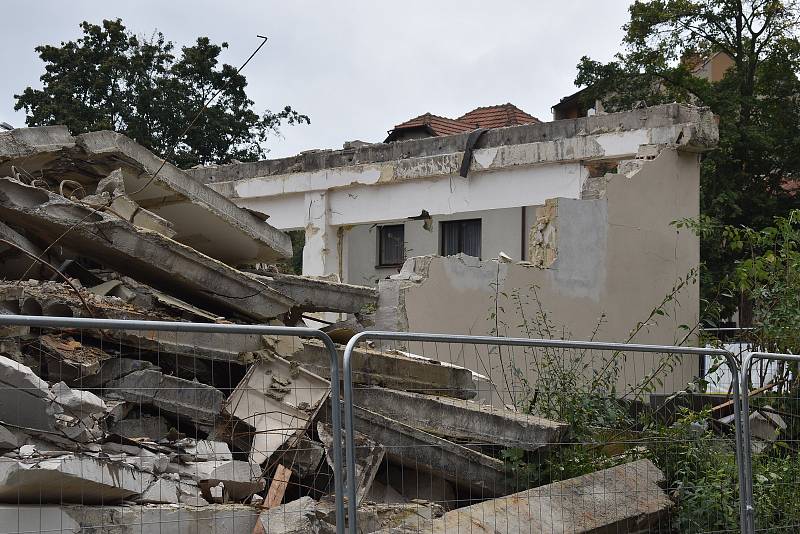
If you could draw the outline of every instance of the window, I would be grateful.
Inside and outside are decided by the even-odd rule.
[[[378,230],[378,266],[385,267],[402,265],[405,259],[404,225],[399,223],[398,225],[390,225],[380,226]]]
[[[447,221],[441,223],[441,253],[443,256],[454,255],[460,253],[480,258],[481,254],[481,219],[471,219],[469,220]]]

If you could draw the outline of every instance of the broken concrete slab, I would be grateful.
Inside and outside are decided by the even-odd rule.
[[[109,432],[132,439],[143,438],[147,438],[154,441],[158,441],[165,438],[168,433],[171,426],[163,417],[143,414],[139,416],[129,417],[113,422],[108,428]]]
[[[404,391],[414,391],[465,399],[475,398],[477,392],[477,387],[473,377],[473,372],[463,367],[444,365],[434,360],[409,357],[399,353],[360,348],[353,351],[351,362],[353,374],[353,383],[359,385],[377,386]],[[330,356],[323,344],[315,340],[303,340],[303,350],[292,355],[291,360],[320,376],[330,379]],[[340,376],[343,368],[343,349],[339,346]]]
[[[463,532],[565,532],[578,533],[645,532],[668,512],[673,503],[659,486],[664,480],[663,473],[648,460],[639,460],[582,476],[447,512],[441,517],[424,526],[424,531],[439,534]],[[410,532],[390,529],[382,532]]]
[[[411,465],[417,470],[430,472],[435,476],[452,482],[471,491],[474,498],[504,495],[511,493],[515,490],[515,482],[502,461],[453,442],[415,428],[401,421],[388,418],[355,405],[354,410],[354,425],[356,430],[385,447],[386,455],[390,461],[403,465]]]
[[[105,383],[103,390],[104,395],[122,400],[149,405],[161,411],[179,417],[184,417],[202,425],[213,426],[222,409],[223,395],[218,389],[199,382],[182,379],[174,376],[166,375],[155,369],[144,369],[131,372],[117,379]]]
[[[251,366],[242,380],[225,402],[225,412],[254,429],[252,444],[250,448],[250,460],[261,465],[291,437],[301,435],[308,427],[314,415],[328,396],[330,389],[330,382],[280,357],[261,352],[261,360]]]
[[[207,309],[228,312],[259,320],[265,320],[288,311],[294,303],[286,297],[264,285],[252,276],[232,268],[187,246],[151,231],[140,229],[127,222],[88,208],[43,189],[30,186],[9,178],[0,178],[0,214],[6,221],[15,223],[41,239],[51,242],[69,230],[69,239],[61,243],[67,248],[178,297],[193,301]]]
[[[152,474],[146,473],[117,462],[111,462],[85,455],[68,454],[51,458],[43,458],[15,459],[0,457],[0,502],[21,503],[67,503],[100,504],[117,502],[140,493],[149,487],[154,478]]]
[[[260,513],[251,506],[239,505],[210,505],[199,507],[187,505],[151,505],[93,506],[70,505],[58,506],[30,506],[9,504],[0,506],[0,533],[20,532],[58,534],[98,533],[109,534],[192,534],[251,534]],[[5,530],[4,526],[9,526],[14,530]]]
[[[385,455],[385,450],[382,445],[371,440],[360,432],[354,432],[354,442],[356,463],[355,470],[356,502],[360,505],[370,491],[375,477],[383,462]],[[332,458],[333,436],[331,427],[322,423],[317,423],[317,433],[327,449],[326,460],[330,468],[335,470]],[[342,439],[342,450],[345,450],[345,440]],[[345,488],[348,488],[349,481],[345,479]],[[346,464],[343,464],[343,469],[346,469]]]
[[[567,428],[566,424],[470,401],[405,392],[373,387],[354,388],[353,397],[355,404],[389,418],[398,420],[421,430],[450,440],[473,444],[482,443],[533,451],[546,446],[559,443]]]
[[[108,131],[96,131],[77,136],[76,141],[96,167],[104,165],[119,166],[122,162],[126,190],[137,204],[172,222],[177,233],[175,239],[232,265],[268,262],[292,256],[291,239],[284,233],[237,206],[223,196],[200,183],[176,167],[162,160],[124,135]]]

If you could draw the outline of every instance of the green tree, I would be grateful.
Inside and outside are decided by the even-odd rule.
[[[43,45],[35,48],[46,67],[41,79],[42,89],[26,88],[16,98],[15,110],[25,109],[28,126],[64,124],[74,133],[110,129],[123,133],[158,154],[184,167],[199,164],[228,162],[232,160],[249,161],[263,158],[267,151],[265,141],[269,136],[278,134],[281,124],[310,123],[309,118],[287,106],[277,113],[266,110],[261,116],[253,110],[254,102],[246,96],[247,79],[231,65],[219,63],[219,55],[228,43],[214,44],[206,37],[200,37],[193,46],[184,46],[177,54],[175,45],[158,32],[149,38],[141,38],[128,31],[120,19],[103,21],[101,26],[85,22],[80,25],[83,35],[75,41],[62,42],[60,46]],[[188,132],[184,131],[211,96],[222,90]]]
[[[630,19],[624,28],[623,50],[608,64],[583,57],[579,63],[576,84],[589,86],[584,96],[589,102],[599,97],[608,111],[628,109],[643,103],[649,105],[676,101],[708,106],[719,117],[720,147],[704,158],[701,177],[701,213],[723,225],[746,226],[757,229],[770,225],[775,216],[786,214],[798,201],[783,186],[797,178],[800,162],[800,45],[796,35],[800,14],[796,0],[636,0],[629,9]],[[741,254],[713,239],[702,239],[701,254],[704,266],[701,282],[705,299],[717,298],[719,283],[731,274]],[[719,82],[710,82],[693,74],[698,60],[715,53],[726,53],[734,64]],[[728,295],[724,303],[727,312],[740,303],[737,295]]]

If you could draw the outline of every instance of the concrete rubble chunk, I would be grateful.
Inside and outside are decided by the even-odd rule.
[[[437,534],[467,532],[569,532],[574,533],[645,532],[668,512],[673,503],[659,486],[664,480],[663,473],[648,460],[640,460],[589,474],[451,511],[423,527],[422,531]],[[405,529],[386,529],[385,533],[413,532]]]
[[[509,494],[515,490],[514,478],[508,473],[502,461],[448,440],[415,428],[405,423],[356,406],[354,410],[354,421],[355,429],[372,440],[384,446],[387,458],[394,463],[412,466],[416,469],[427,471],[437,478],[444,479],[470,490],[473,496],[482,496],[489,497]]]
[[[198,382],[183,379],[170,375],[166,375],[155,369],[145,369],[128,373],[120,378],[106,383],[104,387],[104,394],[110,397],[152,406],[163,412],[190,419],[197,424],[213,425],[222,408],[223,394],[214,387]]]
[[[321,463],[326,454],[326,450],[323,445],[305,437],[294,440],[289,440],[286,444],[290,446],[281,455],[279,459],[279,463],[290,468],[299,478],[314,477],[317,473]]]
[[[189,470],[197,480],[203,496],[208,502],[242,502],[248,499],[255,493],[261,491],[265,488],[265,482],[260,465],[255,463],[238,460],[226,460],[224,461],[209,461],[193,463],[188,465]]]
[[[19,440],[16,435],[9,430],[4,426],[0,425],[0,451],[4,451],[17,449],[20,445]]]
[[[176,233],[171,222],[143,208],[126,196],[123,174],[121,169],[115,169],[106,178],[102,178],[97,184],[94,194],[84,196],[81,201],[96,209],[106,211],[139,227],[155,231],[171,239]]]
[[[281,357],[261,352],[262,359],[251,366],[244,377],[225,402],[225,412],[254,429],[254,434],[250,451],[250,460],[261,465],[282,447],[285,442],[292,437],[301,435],[308,427],[313,417],[329,394],[331,384],[326,380]]]
[[[178,477],[171,478],[166,476],[162,476],[156,478],[143,492],[130,499],[134,502],[142,504],[185,504],[195,506],[203,506],[208,505],[208,501],[202,497],[200,489],[197,484],[185,482]]]
[[[266,511],[262,512],[258,520],[262,530],[254,530],[266,534],[324,534],[336,532],[334,528],[317,518],[316,509],[317,503],[310,497],[306,496]]]
[[[63,244],[68,248],[131,277],[208,308],[216,308],[260,320],[269,319],[290,310],[293,301],[271,289],[251,276],[158,233],[138,228],[118,218],[95,211],[43,189],[33,187],[12,179],[0,178],[0,217],[9,222],[13,222],[41,239],[51,242],[69,229],[69,240]]]
[[[98,387],[123,377],[136,371],[147,370],[159,370],[159,368],[147,360],[140,360],[129,358],[120,357],[107,360],[101,364],[96,374],[86,378],[82,383],[87,387]]]
[[[57,380],[69,382],[74,382],[98,372],[101,363],[113,357],[100,348],[82,343],[69,336],[58,336],[50,334],[39,335],[35,341],[26,344],[28,349],[41,357],[46,364],[46,375],[49,380]]]
[[[470,401],[371,387],[354,389],[354,403],[367,409],[446,439],[470,443],[480,442],[532,451],[559,443],[567,428],[566,424]]]
[[[163,417],[143,414],[139,416],[130,416],[114,422],[108,428],[109,432],[133,439],[142,438],[147,438],[154,441],[158,441],[165,438],[169,431],[171,426]]]
[[[378,531],[382,529],[404,528],[411,532],[425,532],[423,527],[430,524],[433,520],[442,516],[445,511],[438,504],[421,500],[408,503],[394,503],[390,504],[369,502],[360,505],[357,510],[358,521],[357,526],[359,534],[366,534]],[[331,525],[335,525],[335,504],[330,498],[324,498],[317,503],[316,512],[318,516]]]
[[[80,419],[88,417],[106,414],[107,408],[103,400],[91,392],[79,390],[73,390],[63,382],[59,382],[51,387],[51,391],[54,396],[54,402],[58,404],[69,414]]]
[[[0,527],[0,534],[15,532],[61,534],[164,534],[171,532],[178,534],[251,534],[258,518],[259,511],[251,506],[239,505],[209,505],[200,507],[189,505],[134,505],[112,506],[53,505],[33,506],[10,504],[0,506],[0,525],[13,525],[13,532]]]
[[[153,482],[153,475],[125,465],[119,462],[109,461],[85,455],[66,454],[50,458],[31,458],[19,460],[0,457],[0,502],[19,503],[69,503],[96,504],[117,502],[142,492]]]
[[[356,432],[354,436],[354,442],[356,459],[355,474],[356,495],[357,503],[361,504],[370,490],[376,475],[382,464],[385,456],[385,449],[381,444],[377,443],[360,433]],[[326,448],[326,460],[331,469],[335,469],[333,462],[333,441],[332,428],[320,422],[316,425],[318,434]],[[342,439],[342,450],[345,451],[345,440]],[[344,483],[349,485],[349,480]],[[345,463],[343,468],[347,468]]]
[[[375,386],[404,391],[414,391],[465,399],[473,399],[478,393],[472,370],[453,365],[444,365],[434,360],[410,357],[400,353],[358,348],[352,354],[353,384]],[[292,355],[291,359],[310,371],[325,378],[330,379],[330,358],[323,344],[315,340],[304,340],[303,350]],[[343,349],[339,347],[340,375],[342,371]]]
[[[60,412],[58,405],[52,404],[53,396],[48,384],[37,376],[30,368],[7,357],[0,355],[0,421],[19,427],[48,431],[56,431],[55,415]]]

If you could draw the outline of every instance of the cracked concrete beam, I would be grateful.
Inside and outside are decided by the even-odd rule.
[[[378,293],[375,288],[334,282],[302,276],[273,273],[255,275],[258,279],[271,288],[296,302],[299,309],[312,312],[323,311],[350,313],[357,313],[365,306],[372,304],[377,304]]]
[[[475,398],[479,391],[472,371],[463,367],[442,364],[438,361],[406,356],[400,353],[367,349],[355,349],[352,354],[353,383],[360,385],[379,386],[404,391],[414,391],[465,399]],[[322,343],[315,340],[303,340],[303,349],[291,354],[288,358],[323,378],[330,379],[330,359],[327,351]],[[340,346],[339,350],[340,370],[341,375],[343,352]]]
[[[269,288],[251,276],[155,232],[140,229],[127,222],[92,210],[42,189],[29,186],[10,178],[1,178],[0,183],[0,213],[4,220],[24,228],[41,239],[51,242],[69,230],[61,242],[63,246],[141,281],[207,308],[228,312],[259,320],[267,320],[286,312],[295,304],[292,300]]]
[[[559,443],[567,428],[566,424],[470,401],[405,392],[373,387],[373,388],[354,388],[354,403],[390,418],[400,420],[419,429],[450,440],[468,443],[480,442],[531,451]]]
[[[658,484],[664,480],[663,474],[648,460],[640,460],[600,471],[447,512],[441,517],[423,526],[423,530],[432,534],[446,534],[464,532],[568,532],[578,534],[596,534],[616,532],[648,532],[667,512],[673,504]],[[383,534],[410,532],[402,529],[379,530]]]
[[[470,491],[473,498],[507,495],[515,490],[514,477],[510,476],[504,462],[448,440],[420,430],[408,424],[356,406],[354,410],[354,427],[356,431],[383,445],[388,459],[401,465],[410,465],[419,470],[428,471],[435,476],[449,481]]]

